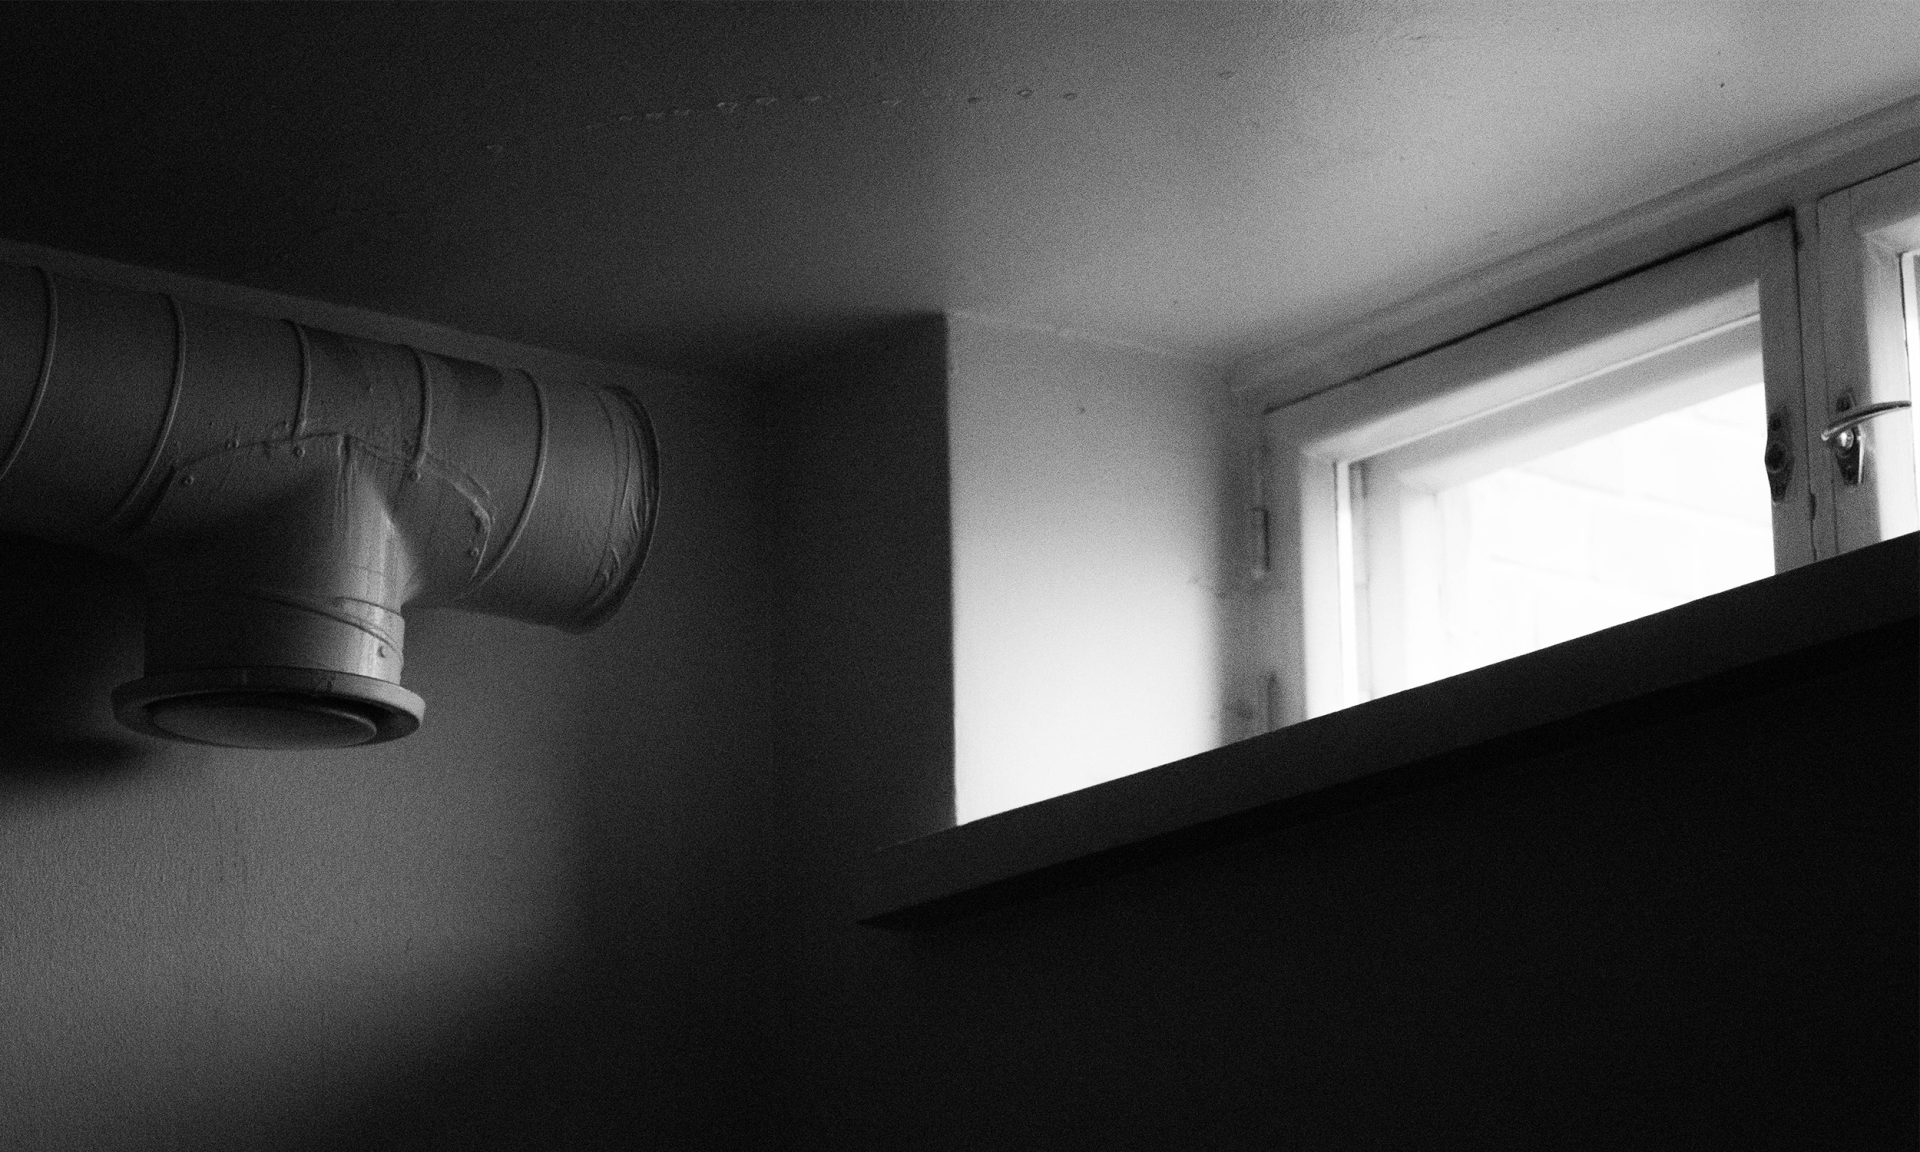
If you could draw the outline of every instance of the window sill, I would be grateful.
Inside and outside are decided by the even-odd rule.
[[[1910,534],[1530,654],[1304,722],[1153,769],[882,849],[866,860],[858,884],[864,925],[897,929],[930,927],[1257,832],[1298,824],[1438,782],[1575,744],[1597,733],[1708,707],[1791,679],[1850,663],[1871,647],[1912,643],[1920,594],[1920,549]]]

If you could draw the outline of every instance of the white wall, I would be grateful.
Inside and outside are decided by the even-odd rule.
[[[1224,461],[1230,405],[1217,369],[1155,353],[960,314],[951,319],[949,366],[955,652],[956,808],[962,822],[1204,751],[1237,735],[1226,721],[1222,635],[1238,518]]]

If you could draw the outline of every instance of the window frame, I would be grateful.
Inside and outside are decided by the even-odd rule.
[[[1804,390],[1796,338],[1799,322],[1797,265],[1791,221],[1781,217],[1675,256],[1294,403],[1264,412],[1266,516],[1278,528],[1264,609],[1295,622],[1270,654],[1273,680],[1282,687],[1274,727],[1321,715],[1368,699],[1366,613],[1358,598],[1356,563],[1360,550],[1351,476],[1361,462],[1584,386],[1604,386],[1621,368],[1704,332],[1722,330],[1759,314],[1769,417],[1796,423]],[[1799,566],[1815,556],[1803,505],[1790,494],[1773,506],[1776,572]],[[1761,447],[1756,445],[1753,467],[1761,468]]]
[[[1770,434],[1786,450],[1794,499],[1774,504],[1775,572],[1834,556],[1883,537],[1837,483],[1832,455],[1820,437],[1854,368],[1846,341],[1866,342],[1846,321],[1869,313],[1843,298],[1865,281],[1879,363],[1875,380],[1895,380],[1884,353],[1904,317],[1898,315],[1903,281],[1896,243],[1920,239],[1914,211],[1920,163],[1920,97],[1645,204],[1388,309],[1321,340],[1271,350],[1246,362],[1232,377],[1252,422],[1261,425],[1254,475],[1247,485],[1260,538],[1237,672],[1264,701],[1268,731],[1358,699],[1349,571],[1333,578],[1339,556],[1351,554],[1345,478],[1323,469],[1301,481],[1301,495],[1344,525],[1329,532],[1325,512],[1310,513],[1305,524],[1295,506],[1291,456],[1302,447],[1343,447],[1334,433],[1268,436],[1270,415],[1278,409],[1315,404],[1427,356],[1441,356],[1491,330],[1520,324],[1566,302],[1753,230],[1780,228],[1791,242],[1768,244],[1761,275],[1763,310],[1798,323],[1768,323],[1763,334]],[[1339,404],[1328,401],[1326,424],[1338,425]],[[1920,333],[1904,342],[1920,357]],[[1888,398],[1876,382],[1868,400]],[[1303,575],[1289,578],[1296,556]]]

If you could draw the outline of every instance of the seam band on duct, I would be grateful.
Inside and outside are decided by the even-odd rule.
[[[299,354],[300,375],[295,414],[289,437],[290,441],[304,437],[309,408],[311,391],[311,370],[312,366],[310,342],[305,327],[296,321],[287,320],[295,335]]]
[[[621,520],[630,521],[634,536],[639,536],[639,524],[634,501],[636,468],[632,459],[628,457],[621,460],[621,497],[609,510],[610,524],[601,562],[596,574],[595,600],[607,588],[611,586],[614,576],[621,566],[618,541],[622,538],[616,530]],[[608,393],[599,390],[593,396],[611,435],[617,441],[621,439],[624,428],[609,406]],[[607,563],[607,552],[613,553],[611,572]]]
[[[115,523],[127,514],[145,489],[158,466],[169,440],[183,390],[186,360],[186,326],[183,309],[171,294],[165,296],[175,323],[175,342],[173,371],[168,402],[160,428],[141,473],[106,519],[106,523]]]
[[[258,602],[276,605],[297,612],[324,618],[364,632],[378,643],[398,649],[403,646],[403,638],[361,617],[333,606],[329,601],[354,602],[352,597],[322,597],[307,593],[287,591],[264,587],[254,587],[235,590],[215,586],[209,588],[185,590],[184,595],[239,595]],[[381,612],[397,615],[388,607],[373,601],[358,600]]]
[[[549,415],[546,395],[537,377],[529,372],[521,371],[532,389],[536,402],[537,421],[536,442],[536,456],[525,499],[513,526],[498,552],[473,578],[457,600],[488,582],[513,551],[530,519],[538,500],[547,463],[549,431]]]
[[[428,456],[428,448],[432,411],[432,393],[430,371],[425,357],[418,348],[408,345],[418,372],[420,388],[420,414],[413,457],[409,465],[408,478],[415,481],[421,479],[423,467]]]
[[[4,479],[21,454],[48,390],[55,353],[58,330],[58,293],[52,276],[43,268],[35,268],[42,280],[47,299],[47,316],[43,341],[43,354],[34,395],[25,414],[4,462],[0,462],[0,481]]]
[[[658,453],[652,422],[631,394],[616,389],[598,389],[593,396],[615,440],[639,452],[637,463],[630,452],[622,452],[620,499],[610,511],[609,533],[596,573],[597,587],[588,600],[585,612],[576,614],[574,630],[589,630],[614,610],[638,575],[651,541],[657,513]],[[633,551],[630,563],[623,563],[616,530],[624,514],[625,524],[633,530]],[[622,408],[631,420],[617,419],[614,408]],[[606,566],[610,561],[615,568],[610,572]]]

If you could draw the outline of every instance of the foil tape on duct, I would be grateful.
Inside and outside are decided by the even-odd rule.
[[[649,545],[657,504],[657,451],[644,409],[621,390],[536,380],[527,373],[0,264],[0,530],[74,543],[133,561],[147,578],[146,676],[115,691],[115,712],[130,728],[173,739],[239,747],[345,747],[398,739],[417,728],[425,704],[400,684],[408,606],[454,606],[584,632],[614,613],[631,586]]]

